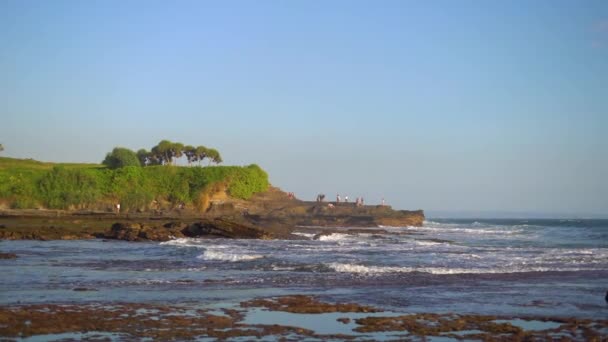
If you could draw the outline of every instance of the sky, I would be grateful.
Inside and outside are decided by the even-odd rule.
[[[6,148],[0,155],[58,162],[100,162],[113,147],[150,148],[163,139],[218,148],[226,165],[258,164],[269,173],[271,183],[304,199],[314,199],[318,193],[364,198],[369,205],[384,200],[397,209],[425,209],[429,214],[524,213],[531,215],[608,215],[608,1],[594,1],[302,1],[67,1],[1,0],[0,5],[0,143]]]

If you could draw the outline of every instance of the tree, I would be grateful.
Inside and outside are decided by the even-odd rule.
[[[4,151],[4,148],[2,144],[0,144],[0,152]]]
[[[157,165],[161,164],[157,158],[150,152],[149,152],[145,149],[141,149],[137,151],[137,156],[140,162],[141,166],[146,166]]]
[[[183,153],[186,157],[189,165],[191,165],[191,163],[197,161],[196,147],[195,149],[192,145],[188,145],[183,148]]]
[[[216,149],[210,148],[212,149],[208,149],[207,153],[210,160],[210,164],[212,162],[216,164],[218,164],[222,162],[223,161],[219,153]]]
[[[195,150],[197,161],[199,161],[199,165],[204,159],[208,157],[208,149],[204,146],[197,146]]]
[[[125,167],[126,166],[141,166],[140,160],[135,152],[129,149],[120,147],[115,147],[112,152],[108,153],[102,163],[103,164],[112,169]]]
[[[155,146],[151,149],[151,156],[161,164],[165,164],[170,163],[171,159],[170,149],[173,143],[167,140],[162,140]]]
[[[184,146],[182,143],[176,142],[174,143],[173,143],[170,149],[171,154],[170,163],[174,162],[173,161],[173,158],[179,159],[180,158],[183,156]]]
[[[161,162],[159,164],[173,164],[173,158],[179,158],[183,155],[184,145],[178,142],[172,142],[168,140],[161,140],[157,145],[152,148],[151,153],[152,157]]]
[[[139,149],[136,154],[141,165],[142,166],[147,166],[150,155],[150,153],[145,149]]]

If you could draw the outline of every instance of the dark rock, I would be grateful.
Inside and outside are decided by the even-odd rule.
[[[182,222],[178,222],[174,221],[172,222],[170,222],[163,225],[164,228],[171,229],[177,229],[181,230],[187,227],[188,225]]]
[[[190,237],[202,237],[206,236],[213,237],[234,238],[245,239],[269,239],[273,238],[272,234],[267,232],[262,229],[246,224],[219,218],[211,220],[207,219],[190,225],[181,231],[183,235]]]
[[[344,318],[338,318],[337,321],[343,323],[343,324],[347,324],[351,322],[351,319],[346,317],[342,317]]]
[[[13,253],[0,253],[0,259],[16,259],[17,257],[17,255]]]
[[[167,228],[164,226],[160,227],[147,225],[136,223],[115,223],[108,232],[105,233],[104,238],[115,239],[129,241],[167,241],[177,237],[184,237],[178,229]]]
[[[80,287],[76,287],[78,288],[74,288],[73,291],[82,292],[95,291],[99,291],[96,289],[92,288]]]

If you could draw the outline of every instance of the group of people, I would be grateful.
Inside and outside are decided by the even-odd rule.
[[[355,201],[356,206],[362,206],[364,205],[364,201],[363,197],[357,197]],[[341,201],[341,199],[340,194],[337,194],[336,199],[336,203],[340,203]],[[345,196],[344,199],[344,203],[349,203],[349,199],[348,196]]]
[[[349,198],[348,196],[344,196],[344,200],[342,200],[342,198],[339,193],[336,195],[336,199],[335,203],[349,203]],[[355,204],[358,208],[365,205],[364,198],[362,197],[357,197],[355,200]],[[318,194],[316,198],[316,202],[324,202],[326,195],[324,194]],[[381,200],[381,206],[385,206],[386,205],[385,200],[383,197]],[[334,204],[330,203],[329,202],[328,207],[334,207]]]

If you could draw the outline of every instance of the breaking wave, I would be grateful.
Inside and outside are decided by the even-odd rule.
[[[512,273],[537,272],[562,271],[577,271],[582,270],[579,268],[559,268],[537,267],[526,267],[518,268],[514,267],[500,268],[493,268],[489,269],[485,268],[454,268],[432,267],[410,267],[388,266],[368,266],[356,264],[334,263],[330,263],[326,265],[335,272],[346,273],[373,274],[392,273],[411,273],[416,272],[440,275],[457,274],[489,274]]]
[[[211,250],[206,250],[203,254],[198,256],[197,258],[210,261],[227,261],[232,262],[247,261],[259,259],[264,257],[263,255],[253,254],[242,254],[228,253],[219,251]]]

